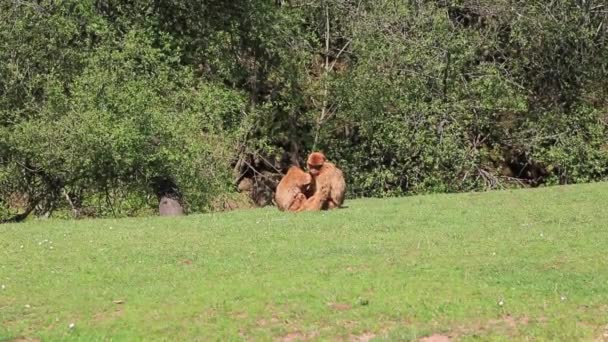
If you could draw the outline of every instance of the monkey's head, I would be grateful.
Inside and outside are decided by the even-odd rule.
[[[312,185],[314,181],[312,175],[309,173],[304,173],[302,177],[302,182],[303,186],[308,187],[312,186]]]
[[[299,188],[311,187],[314,181],[311,175],[300,168],[296,166],[291,166],[288,170],[286,177],[290,176],[288,178],[297,184],[295,185],[301,187]]]
[[[314,185],[314,181],[313,176],[309,173],[305,172],[298,167],[293,167],[293,173],[298,175],[292,179],[296,182],[296,186],[301,190],[301,192],[308,196],[312,195],[312,190]]]
[[[309,155],[309,156],[307,160],[307,165],[309,173],[314,177],[316,177],[319,175],[321,167],[322,167],[326,160],[326,158],[323,153],[319,152],[314,152]]]

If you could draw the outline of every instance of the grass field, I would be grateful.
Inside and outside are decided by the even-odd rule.
[[[51,221],[0,226],[0,339],[116,341],[160,340],[177,341],[243,340],[414,340],[433,335],[436,340],[517,340],[608,341],[608,183],[529,190],[347,201],[348,208],[330,212],[290,214],[271,208],[177,218],[146,218],[113,220]]]

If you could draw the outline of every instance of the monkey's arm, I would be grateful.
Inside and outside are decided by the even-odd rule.
[[[315,193],[309,198],[304,202],[299,211],[305,211],[303,210],[312,211],[318,211],[322,209],[324,203],[328,201],[331,189],[329,185],[324,185],[321,187],[316,189]]]
[[[307,200],[305,195],[302,193],[298,193],[295,197],[293,201],[289,207],[288,206],[288,211],[300,211],[306,201]]]

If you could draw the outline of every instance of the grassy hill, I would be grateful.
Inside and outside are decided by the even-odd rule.
[[[427,336],[457,340],[608,340],[608,184],[590,184],[542,189],[347,201],[348,208],[330,212],[294,214],[280,212],[272,208],[176,218],[31,222],[0,227],[0,340],[21,338],[47,340],[168,340],[172,341],[261,340],[417,340]]]

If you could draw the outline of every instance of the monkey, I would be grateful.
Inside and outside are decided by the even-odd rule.
[[[296,211],[300,210],[303,204],[307,199],[306,194],[310,192],[313,180],[311,175],[300,168],[296,166],[291,166],[288,170],[287,174],[282,178],[277,187],[275,195],[275,201],[280,211]]]
[[[346,185],[343,173],[335,164],[327,161],[325,155],[320,152],[312,152],[307,159],[307,164],[308,170],[314,181],[315,190],[313,195],[309,197],[300,210],[311,210],[332,209],[341,207],[344,201],[344,197],[346,189]]]

